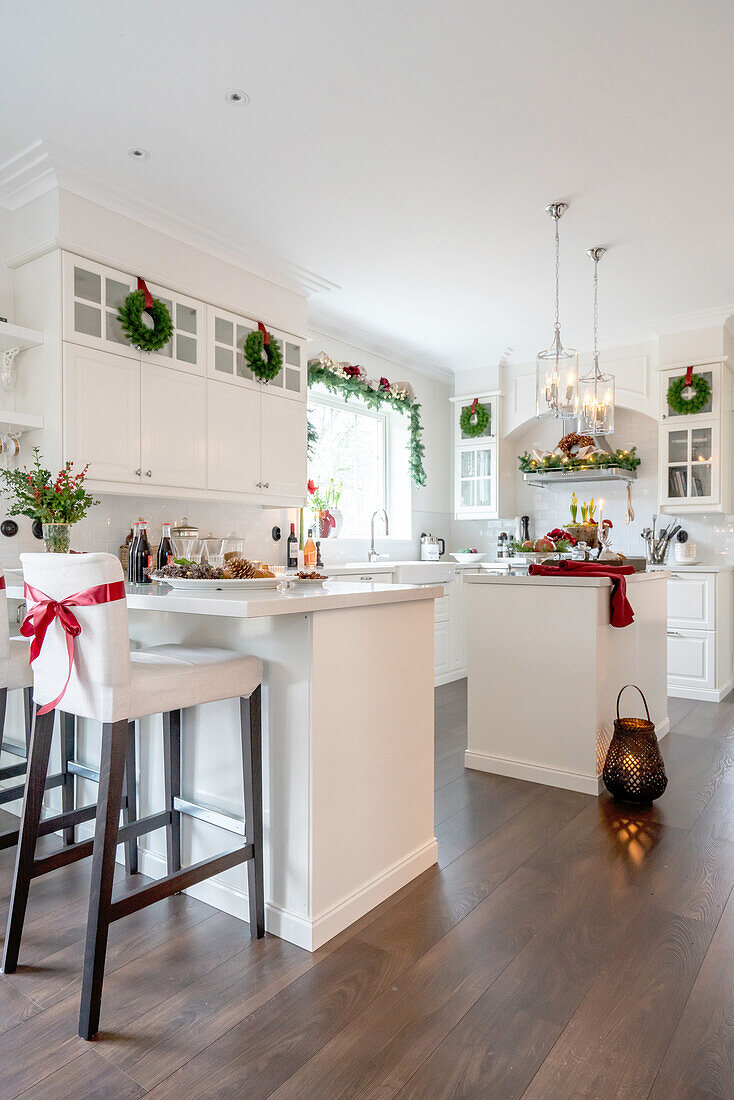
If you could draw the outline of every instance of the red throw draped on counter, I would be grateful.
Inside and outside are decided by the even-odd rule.
[[[601,562],[591,562],[563,560],[551,565],[530,564],[529,571],[530,575],[547,576],[562,576],[565,572],[581,577],[606,577],[612,580],[610,622],[612,626],[620,628],[631,624],[634,620],[634,613],[626,594],[626,576],[634,573],[634,567],[630,565],[617,565]]]

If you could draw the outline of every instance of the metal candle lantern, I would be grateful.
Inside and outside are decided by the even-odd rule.
[[[631,803],[646,804],[661,796],[667,787],[667,778],[655,731],[644,694],[636,685],[626,685],[620,690],[617,700],[617,715],[614,725],[614,733],[607,755],[603,771],[603,781],[608,791],[618,800]],[[646,710],[646,718],[619,718],[619,704],[622,693],[626,687],[635,687],[641,695]]]

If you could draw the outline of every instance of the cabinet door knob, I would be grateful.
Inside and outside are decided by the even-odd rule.
[[[264,482],[263,485],[264,488],[268,489],[269,487],[269,482]]]
[[[142,474],[142,472],[141,468],[137,468],[134,472],[134,476],[140,477]]]
[[[668,630],[667,632],[667,636],[672,637],[680,637],[682,636],[679,631],[674,631]]]
[[[260,481],[256,483],[256,484],[258,488],[262,488],[262,484],[264,484]]]
[[[150,478],[151,476],[152,478],[152,471],[153,470],[149,469],[145,472],[145,476]]]

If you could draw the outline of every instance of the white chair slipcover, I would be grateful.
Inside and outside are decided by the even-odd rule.
[[[82,631],[75,639],[74,662],[66,691],[58,707],[69,713],[107,723],[186,708],[206,702],[250,695],[262,681],[262,664],[259,658],[213,647],[194,647],[172,644],[130,651],[126,600],[119,600],[97,605],[71,607]],[[21,554],[25,583],[57,602],[93,587],[124,581],[122,566],[115,556],[104,553],[76,554]],[[33,664],[34,700],[43,706],[58,696],[66,680],[69,666],[66,635],[58,619],[49,626],[40,652]],[[35,605],[31,594],[27,595],[28,609]]]
[[[0,688],[6,688],[10,690],[32,686],[33,681],[33,672],[29,665],[29,643],[25,638],[10,638],[6,591],[4,585],[0,590]],[[0,568],[0,579],[4,576]]]

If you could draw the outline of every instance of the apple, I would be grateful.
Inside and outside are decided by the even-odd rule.
[[[548,538],[540,538],[535,541],[534,548],[535,552],[540,553],[547,553],[555,551],[555,546],[552,540]]]
[[[521,544],[524,551],[532,552],[534,548],[534,544],[533,544],[532,540],[527,540]]]

